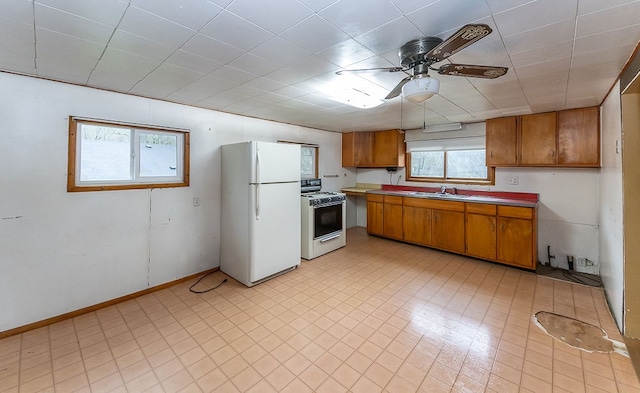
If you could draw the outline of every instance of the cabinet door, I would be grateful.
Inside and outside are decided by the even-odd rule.
[[[382,131],[374,132],[373,147],[373,165],[377,167],[389,167],[404,166],[404,143],[403,134],[397,130],[389,130],[387,131]]]
[[[516,116],[503,118],[492,119],[486,120],[486,166],[513,166],[517,165],[517,125]]]
[[[520,164],[524,166],[529,165],[556,165],[556,112],[546,113],[522,116],[520,129]]]
[[[496,259],[497,246],[496,227],[496,217],[487,215],[477,214],[466,214],[466,242],[468,255],[480,258],[494,260]]]
[[[403,240],[403,212],[402,197],[396,196],[385,196],[384,199],[383,222],[383,236],[399,240]]]
[[[599,112],[597,107],[591,107],[589,108],[583,108],[567,110],[558,112],[558,165],[596,167],[600,166],[600,143]]]
[[[382,236],[384,231],[383,224],[383,209],[384,211],[383,196],[381,195],[369,195],[367,198],[367,232],[370,234],[378,235]]]
[[[403,208],[403,224],[404,240],[408,242],[419,244],[427,246],[432,244],[431,236],[432,232],[431,225],[431,209],[423,207],[408,206],[404,205]]]
[[[373,132],[351,132],[351,133],[342,133],[342,167],[365,167],[373,165]]]
[[[464,213],[462,212],[439,210],[434,209],[432,212],[432,246],[448,250],[463,253],[465,252],[464,217]]]
[[[530,269],[535,268],[535,262],[533,259],[533,224],[532,220],[507,217],[498,217],[498,233],[497,240],[498,248],[497,257],[498,261]]]

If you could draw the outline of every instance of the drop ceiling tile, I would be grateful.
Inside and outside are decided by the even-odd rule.
[[[402,16],[402,13],[388,0],[369,0],[365,6],[360,2],[348,0],[340,0],[318,13],[320,16],[352,37],[355,37]]]
[[[400,10],[403,14],[407,14],[417,10],[430,5],[440,0],[391,0]]]
[[[492,14],[497,14],[535,1],[537,0],[486,0],[491,10]]]
[[[32,75],[36,75],[35,61],[33,56],[28,56],[0,50],[0,69],[14,72],[18,72]]]
[[[593,67],[602,64],[606,64],[611,67],[612,70],[621,70],[627,62],[627,58],[625,58],[627,54],[632,53],[636,45],[634,44],[624,46],[612,46],[608,47],[606,46],[601,50],[592,52],[577,54],[573,55],[573,64],[579,64],[585,67]]]
[[[293,87],[289,86],[276,90],[274,90],[273,93],[282,96],[292,99],[309,94],[307,91]]]
[[[283,65],[287,65],[310,55],[310,52],[279,37],[273,37],[273,38],[251,50],[251,53],[273,62],[276,62]]]
[[[167,64],[162,64],[147,75],[131,89],[131,93],[146,96],[152,96],[164,98],[170,94],[202,78],[204,74],[191,70]]]
[[[500,32],[503,36],[504,43],[507,49],[509,54],[511,54],[546,46],[553,42],[573,40],[574,36],[576,23],[574,19],[571,19],[544,26],[505,37],[501,29]]]
[[[13,20],[0,19],[0,37],[4,37],[0,42],[0,51],[4,52],[15,53],[13,54],[35,57],[35,51],[34,26]]]
[[[297,74],[305,76],[307,80],[308,79],[325,74],[337,71],[339,69],[336,65],[325,60],[317,56],[312,55],[289,65],[288,68],[292,70]]]
[[[136,35],[120,29],[117,29],[109,42],[109,47],[138,54],[152,59],[163,60],[170,56],[176,50],[176,46],[169,46],[162,42],[153,40]]]
[[[171,55],[166,61],[166,63],[207,74],[221,67],[223,64],[182,50],[178,50]]]
[[[34,21],[33,6],[31,1],[19,0],[6,0],[2,2],[2,16],[1,14],[0,19],[3,22],[11,20],[15,22],[23,23],[33,25]]]
[[[188,53],[208,59],[222,64],[226,64],[245,53],[240,49],[201,34],[197,34],[181,47],[182,50]]]
[[[250,73],[227,66],[223,66],[214,71],[207,76],[209,77],[224,80],[230,81],[235,83],[242,84],[256,78],[255,74]]]
[[[407,17],[425,36],[439,36],[448,31],[453,29],[457,30],[464,25],[487,17],[491,15],[490,11],[486,2],[481,2],[477,1],[473,2],[474,6],[470,7],[468,0],[450,0],[446,1],[440,1],[408,14]],[[444,39],[445,37],[439,37]]]
[[[280,65],[250,53],[245,53],[245,54],[234,60],[227,65],[229,66],[258,76],[262,76],[270,73],[280,68]]]
[[[124,73],[116,74],[107,69],[109,71],[104,71],[100,69],[93,70],[89,78],[87,85],[112,91],[123,92],[128,92],[131,87],[140,80],[137,74],[133,73],[128,74]]]
[[[127,2],[121,1],[87,0],[79,1],[57,0],[37,0],[35,4],[41,4],[61,11],[104,24],[111,27],[116,27],[125,12],[127,8]]]
[[[214,3],[219,6],[224,8],[230,4],[233,0],[208,0],[213,3]]]
[[[280,37],[313,53],[318,53],[338,43],[349,39],[348,35],[343,32],[325,20],[316,15],[313,15],[305,20],[282,33]]]
[[[166,98],[171,101],[179,102],[192,105],[209,97],[214,94],[208,86],[203,85],[200,81],[196,81],[181,88],[168,95]]]
[[[375,56],[375,53],[353,39],[348,39],[324,50],[318,53],[317,56],[341,67],[346,68],[353,64]]]
[[[58,10],[35,3],[35,19],[38,27],[41,28],[51,30],[103,44],[107,43],[113,32],[112,27]]]
[[[166,45],[177,49],[195,35],[195,31],[136,7],[130,6],[119,24],[118,29],[147,39],[164,43]]]
[[[336,0],[298,0],[303,4],[304,4],[311,9],[316,12],[320,11],[325,8],[338,1]]]
[[[577,38],[583,37],[618,29],[632,25],[636,25],[640,23],[640,2],[634,2],[623,5],[579,16],[577,21],[576,34]]]
[[[298,72],[291,69],[287,67],[284,67],[264,76],[265,78],[287,85],[293,85],[308,79],[307,75]]]
[[[585,37],[575,39],[574,51],[574,55],[597,51],[613,46],[625,46],[637,44],[640,40],[640,24],[632,26]]]
[[[249,0],[235,0],[226,10],[233,13],[276,35],[281,33],[313,14],[313,11],[296,0],[280,0],[276,2],[272,2]]]
[[[630,3],[634,2],[639,0],[609,0],[605,1],[599,0],[580,0],[578,4],[578,15],[581,15],[594,12],[601,11],[608,8],[611,8]]]
[[[285,85],[275,81],[266,78],[257,78],[247,82],[241,86],[246,86],[262,90],[266,92],[271,92],[285,87]]]
[[[406,17],[402,16],[377,28],[356,37],[355,40],[375,53],[380,54],[395,50],[397,52],[402,45],[414,39],[424,36]],[[395,64],[399,65],[399,59],[397,59]]]
[[[513,66],[517,68],[525,66],[539,63],[560,58],[566,58],[571,56],[573,45],[573,41],[566,41],[560,42],[544,47],[541,47],[526,51],[519,52],[511,55]]]
[[[218,6],[207,0],[193,0],[186,2],[178,2],[171,0],[131,0],[131,5],[193,30],[199,30],[213,19],[217,15],[222,11],[222,7]],[[97,2],[103,0],[93,0]]]
[[[53,56],[43,56],[42,58],[38,57],[36,64],[37,68],[38,76],[45,78],[55,79],[78,84],[85,84],[89,77],[92,68],[73,65],[68,62],[63,62]]]
[[[132,78],[136,82],[142,79],[159,65],[159,61],[140,56],[134,53],[119,50],[111,48],[107,48],[96,66],[95,71],[105,75],[111,75],[114,79],[121,78],[126,81],[127,85]],[[93,72],[91,78],[93,78]],[[89,82],[91,85],[91,80]]]
[[[249,51],[275,36],[266,30],[259,27],[258,26],[227,11],[223,11],[212,21],[199,31],[203,34],[216,39],[245,51]]]
[[[576,16],[577,0],[566,0],[562,1],[552,0],[540,0],[528,3],[494,15],[494,20],[502,36],[510,36],[518,33],[567,20],[575,20]]]

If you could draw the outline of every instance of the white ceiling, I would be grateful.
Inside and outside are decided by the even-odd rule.
[[[419,128],[425,123],[474,122],[507,115],[534,113],[600,104],[640,40],[640,1],[610,0],[199,0],[0,0],[0,70],[74,83],[265,119],[335,131]],[[398,48],[409,40],[424,36],[448,37],[466,23],[487,23],[494,31],[490,35],[446,60],[455,63],[504,66],[510,69],[505,76],[492,80],[431,74],[441,81],[440,93],[420,106],[398,97],[372,109],[357,109],[329,99],[323,90],[328,83],[346,85],[347,77],[334,75],[338,69],[399,66]],[[400,72],[360,75],[384,89],[382,97],[407,75]]]

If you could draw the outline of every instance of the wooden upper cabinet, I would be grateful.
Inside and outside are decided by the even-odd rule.
[[[555,165],[557,156],[556,138],[557,120],[556,112],[551,112],[539,114],[527,115],[521,117],[520,132],[520,164],[524,166],[551,165]]]
[[[558,112],[558,165],[569,166],[587,166],[600,167],[600,141],[599,112],[598,107],[589,107],[587,108],[572,109]]]
[[[399,130],[387,130],[389,131],[365,132],[342,133],[342,167],[404,167],[406,146],[404,140],[404,133]]]
[[[352,132],[350,133],[342,133],[342,167],[369,167],[373,165],[373,159],[374,137],[373,132]]]
[[[390,130],[384,131],[374,132],[373,153],[373,165],[377,167],[405,167],[405,153],[406,149],[404,139],[404,133],[398,130]]]
[[[513,116],[504,118],[490,119],[486,121],[486,166],[513,166],[517,165],[517,117]]]

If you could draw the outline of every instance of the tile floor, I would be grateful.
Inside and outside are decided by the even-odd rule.
[[[556,312],[600,326],[613,338],[621,340],[606,305],[602,290],[536,276],[531,273],[429,249],[368,236],[362,228],[349,230],[347,247],[311,261],[304,261],[299,269],[249,289],[231,280],[216,290],[200,296],[188,291],[189,282],[47,327],[0,340],[0,392],[127,392],[224,392],[414,392],[584,392],[639,392],[640,385],[630,360],[617,354],[585,353],[548,337],[532,321],[532,313],[542,310]],[[200,283],[198,288],[216,285],[225,275],[219,271]]]

